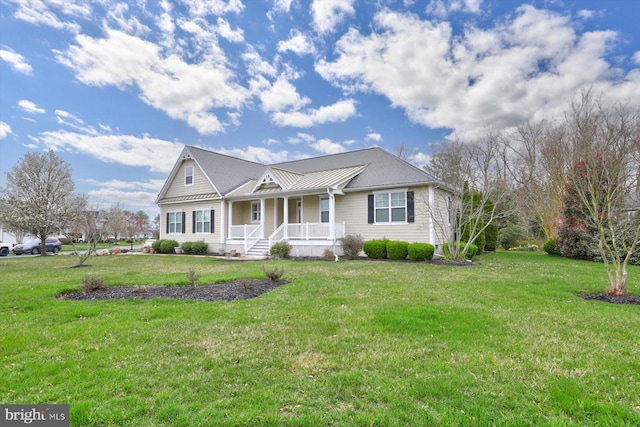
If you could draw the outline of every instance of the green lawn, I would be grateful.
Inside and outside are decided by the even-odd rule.
[[[266,261],[262,262],[231,262],[201,257],[146,255],[122,255],[89,259],[91,267],[71,269],[78,259],[72,255],[0,260],[0,403],[70,403],[72,426],[224,426],[228,425],[439,426],[594,426],[640,426],[640,306],[625,306],[582,300],[575,293],[605,290],[607,277],[601,264],[567,260],[538,253],[500,253],[486,256],[474,268],[373,261],[325,262]],[[262,266],[283,265],[290,283],[256,299],[226,303],[166,300],[86,302],[56,300],[58,293],[79,287],[82,277],[100,274],[111,285],[187,284],[186,272],[193,266],[202,276],[200,283],[264,276]],[[630,267],[629,291],[640,295],[640,267]]]

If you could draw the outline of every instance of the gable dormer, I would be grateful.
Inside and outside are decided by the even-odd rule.
[[[260,179],[258,179],[254,187],[251,192],[253,193],[261,189],[278,189],[282,190],[286,188],[281,184],[280,179],[278,179],[269,167],[265,172]]]
[[[254,193],[263,190],[288,190],[304,175],[302,174],[296,173],[277,168],[269,167],[257,181],[251,192]]]

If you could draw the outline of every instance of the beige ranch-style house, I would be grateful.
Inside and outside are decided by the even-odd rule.
[[[156,200],[161,210],[160,239],[175,239],[180,243],[199,240],[206,242],[211,253],[236,253],[248,256],[265,256],[276,242],[287,241],[292,247],[291,256],[321,256],[328,249],[341,256],[340,238],[349,235],[360,235],[366,240],[383,238],[433,244],[437,251],[451,236],[450,215],[451,193],[441,182],[431,175],[378,147],[270,165],[265,165],[225,155],[193,146],[185,146]]]

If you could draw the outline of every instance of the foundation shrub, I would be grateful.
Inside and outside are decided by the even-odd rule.
[[[432,260],[436,248],[432,245],[427,243],[410,243],[407,247],[408,258],[412,261],[427,261]]]
[[[390,259],[395,260],[404,260],[407,256],[407,252],[408,242],[400,241],[389,241],[386,246],[387,254]]]
[[[185,242],[181,244],[181,247],[183,251],[183,253],[187,254],[191,254],[192,252],[192,248],[193,242]]]
[[[270,254],[275,257],[280,259],[289,258],[292,247],[287,241],[284,241],[273,244],[270,249]]]
[[[192,254],[198,255],[202,254],[206,254],[208,250],[208,245],[206,242],[202,241],[193,241],[195,242],[191,242],[191,247],[190,249]],[[184,243],[183,246],[184,248]]]
[[[175,252],[175,247],[176,247],[180,246],[176,240],[168,239],[161,242],[160,247],[160,252],[164,254],[176,253]]]
[[[152,243],[152,248],[156,254],[161,252],[161,248],[160,250],[162,243],[166,240],[164,239],[159,239]]]
[[[369,258],[376,259],[382,259],[386,258],[387,254],[387,248],[386,248],[388,240],[371,240],[364,242],[363,247],[364,252]]]
[[[363,250],[364,240],[361,235],[348,235],[340,239],[343,251],[346,257],[352,259],[356,259],[361,251]]]

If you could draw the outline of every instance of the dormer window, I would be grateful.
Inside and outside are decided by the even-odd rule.
[[[187,166],[185,169],[185,185],[193,185],[194,183],[194,167],[192,166]]]

